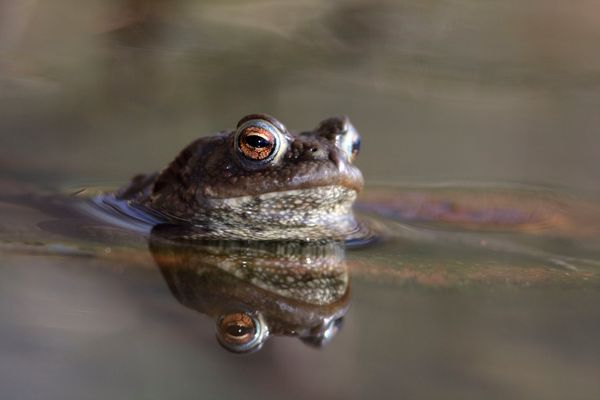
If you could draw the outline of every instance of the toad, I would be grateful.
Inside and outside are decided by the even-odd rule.
[[[191,236],[199,238],[258,240],[313,240],[327,238],[344,238],[356,231],[358,226],[351,207],[363,186],[363,176],[354,163],[360,148],[360,136],[347,117],[333,117],[320,122],[314,130],[293,134],[277,119],[265,114],[252,114],[242,118],[234,129],[223,131],[213,136],[200,138],[189,145],[161,172],[149,175],[139,175],[127,186],[117,192],[116,197],[134,206],[146,208],[172,223],[185,224],[191,228]]]

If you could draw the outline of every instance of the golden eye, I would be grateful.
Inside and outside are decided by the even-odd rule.
[[[223,344],[235,346],[242,346],[247,344],[254,340],[257,334],[257,326],[253,319],[248,315],[244,313],[234,313],[232,314],[228,314],[219,320],[218,325],[218,331],[219,339],[224,342]]]
[[[237,353],[246,353],[255,351],[261,348],[268,337],[269,333],[268,327],[262,315],[258,312],[248,313],[241,311],[224,314],[217,319],[217,339],[222,346],[228,350]]]
[[[239,150],[248,158],[254,160],[263,160],[270,156],[275,148],[276,140],[273,134],[264,128],[257,126],[249,126],[240,132],[238,142]]]
[[[266,119],[260,119],[258,115],[256,119],[249,119],[242,122],[238,127],[234,137],[234,147],[238,155],[238,159],[243,165],[249,169],[259,169],[269,165],[275,164],[285,152],[287,148],[288,139],[279,126]]]

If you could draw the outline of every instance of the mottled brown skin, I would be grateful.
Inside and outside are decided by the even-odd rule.
[[[136,176],[130,185],[117,192],[117,197],[148,207],[180,220],[189,222],[210,230],[210,225],[218,220],[222,223],[229,218],[227,212],[235,211],[238,215],[235,223],[241,224],[244,210],[235,210],[236,205],[228,203],[229,210],[214,211],[221,200],[249,197],[256,198],[255,204],[260,204],[262,196],[275,193],[275,203],[278,193],[293,191],[293,196],[281,197],[285,204],[275,204],[274,209],[285,208],[285,212],[292,213],[303,204],[307,219],[314,217],[308,224],[328,226],[339,224],[347,227],[349,219],[353,218],[350,206],[357,192],[363,188],[362,173],[351,163],[355,156],[347,146],[348,140],[359,136],[346,117],[336,117],[322,121],[315,130],[293,135],[283,125],[272,117],[262,114],[255,114],[243,118],[237,126],[254,121],[265,121],[279,130],[282,149],[275,160],[267,163],[256,162],[245,157],[236,146],[236,135],[240,134],[234,130],[224,131],[214,136],[199,139],[188,145],[161,173]],[[345,189],[343,196],[338,192],[327,193],[322,200],[328,204],[319,205],[310,204],[316,213],[306,212],[303,194],[306,189],[337,187]],[[262,239],[252,235],[247,228],[240,233],[229,226],[216,228],[214,236],[250,239]],[[267,215],[259,208],[253,207],[251,223],[261,225],[273,223],[273,213]],[[334,210],[339,213],[335,219],[315,217],[320,211],[324,216],[333,214],[330,210],[337,206]],[[270,232],[262,238],[277,239],[277,232]],[[316,237],[328,236],[321,231],[314,231]],[[307,230],[298,235],[306,236]]]

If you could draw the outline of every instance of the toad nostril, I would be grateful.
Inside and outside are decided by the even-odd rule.
[[[328,156],[328,150],[324,148],[318,144],[310,144],[304,149],[304,153],[303,157],[308,160],[325,160]]]

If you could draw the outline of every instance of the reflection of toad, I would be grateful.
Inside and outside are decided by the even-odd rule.
[[[150,249],[175,297],[183,305],[215,318],[217,325],[217,339],[228,350],[241,353],[259,349],[270,335],[296,336],[306,343],[316,346],[323,346],[335,335],[349,306],[350,293],[343,244],[335,241],[309,242],[181,241],[181,228],[168,225],[158,225],[153,230],[150,239]]]
[[[172,163],[159,173],[139,176],[116,194],[116,198],[161,214],[173,223],[193,226],[195,230],[192,235],[197,238],[259,240],[285,240],[331,238],[345,238],[358,227],[352,212],[352,205],[363,185],[362,175],[353,162],[359,151],[360,137],[346,116],[323,120],[315,130],[292,135],[278,120],[263,114],[248,115],[239,121],[236,129],[222,132],[215,136],[198,139],[183,150]]]

